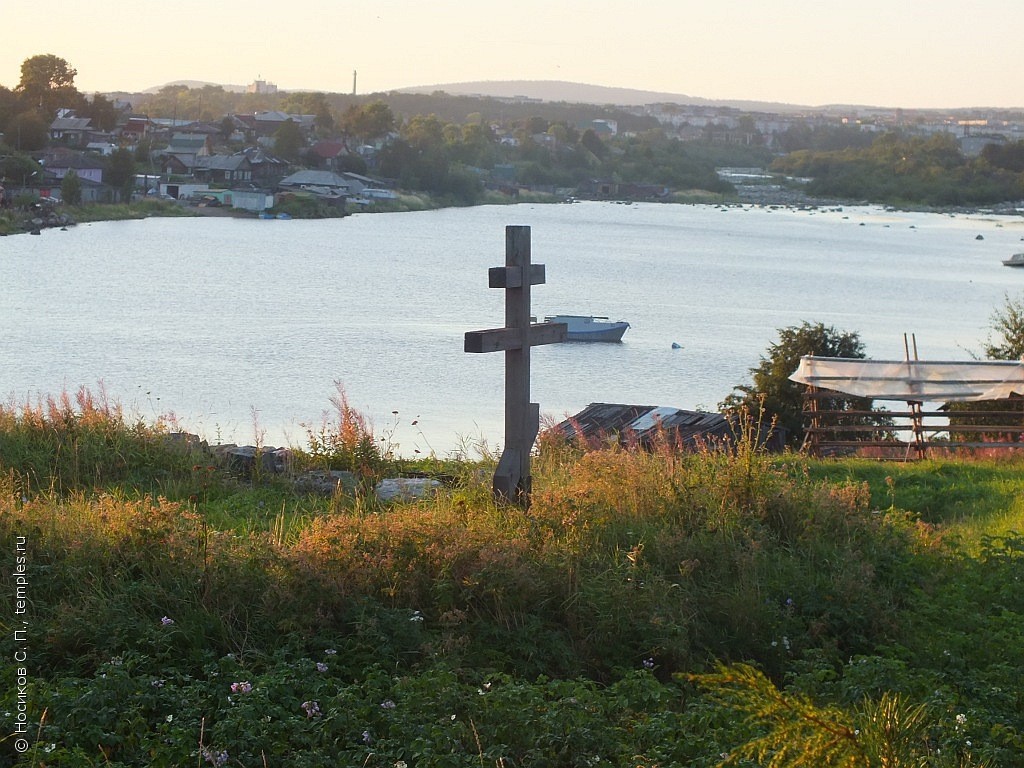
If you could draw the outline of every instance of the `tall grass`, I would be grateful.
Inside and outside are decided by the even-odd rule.
[[[0,456],[6,469],[17,474],[19,483],[33,490],[51,490],[61,493],[73,490],[122,483],[133,485],[153,485],[181,471],[188,463],[187,451],[178,450],[178,443],[169,436],[176,428],[174,417],[169,415],[152,424],[128,418],[120,404],[111,400],[101,385],[97,394],[83,386],[72,396],[67,392],[33,401],[0,403]]]
[[[487,463],[462,466],[455,485],[428,499],[382,505],[369,495],[308,498],[279,485],[250,486],[199,463],[168,437],[168,424],[135,424],[103,397],[81,393],[0,411],[0,541],[9,553],[23,539],[30,583],[35,715],[50,709],[44,729],[67,764],[155,764],[164,743],[169,765],[202,758],[194,746],[225,744],[256,766],[283,743],[307,756],[289,763],[314,765],[342,742],[350,763],[393,764],[419,754],[426,765],[448,746],[466,758],[444,764],[584,765],[602,750],[611,764],[713,765],[732,742],[758,738],[750,725],[730,721],[727,703],[702,696],[682,677],[735,661],[756,665],[775,686],[792,686],[848,708],[891,691],[938,709],[936,724],[964,709],[990,724],[988,754],[1008,755],[1024,724],[1005,695],[994,693],[1024,668],[1020,597],[1012,588],[1020,557],[1022,475],[1016,462],[935,463],[820,462],[766,453],[744,436],[729,450],[678,451],[666,443],[649,452],[608,445],[594,450],[546,439],[535,460],[534,495],[530,513],[493,501]],[[346,463],[373,476],[393,467],[365,423],[338,397],[336,422],[327,423],[299,464]],[[227,676],[256,682],[257,697],[226,699]],[[138,701],[129,720],[90,702],[126,700]],[[14,634],[0,635],[0,654],[13,659]],[[370,736],[342,735],[361,721]],[[398,713],[380,705],[403,696]],[[986,633],[985,643],[972,639],[971,625]],[[314,700],[331,719],[310,714]],[[955,728],[937,741],[963,737]]]

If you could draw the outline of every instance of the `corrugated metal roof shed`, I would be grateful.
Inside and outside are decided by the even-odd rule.
[[[714,445],[732,441],[734,433],[729,421],[722,414],[686,410],[670,407],[622,404],[592,403],[580,412],[553,427],[570,440],[581,440],[594,445],[605,443],[614,436],[620,444],[647,447],[667,439],[670,443],[683,448],[693,448],[699,445]]]

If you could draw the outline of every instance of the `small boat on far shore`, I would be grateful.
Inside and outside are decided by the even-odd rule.
[[[1024,252],[1014,253],[1009,259],[1002,260],[1003,266],[1018,267],[1024,267]]]
[[[573,315],[554,315],[544,317],[544,323],[563,323],[567,325],[567,341],[610,342],[620,342],[626,330],[630,327],[628,322],[622,321],[610,321],[608,317]]]

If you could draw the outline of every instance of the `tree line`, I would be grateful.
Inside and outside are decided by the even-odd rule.
[[[926,138],[891,132],[880,135],[870,145],[824,150],[801,149],[777,158],[770,164],[773,171],[795,177],[810,178],[805,191],[815,196],[901,205],[923,205],[939,207],[985,205],[1024,199],[1024,141],[987,144],[977,158],[965,158],[952,134],[939,133]]]
[[[717,166],[766,167],[781,177],[810,179],[801,189],[812,197],[913,206],[960,206],[985,205],[1024,199],[1024,142],[988,144],[978,157],[966,158],[951,133],[923,137],[895,131],[873,135],[854,126],[794,125],[769,137],[757,131],[751,115],[739,115],[741,143],[723,142],[721,126],[707,125],[702,140],[680,141],[653,118],[616,107],[548,102],[511,102],[487,97],[392,92],[366,95],[313,92],[237,93],[216,85],[167,85],[154,93],[83,96],[73,84],[78,72],[64,59],[48,53],[24,60],[19,84],[11,90],[0,85],[0,128],[8,151],[0,152],[0,173],[11,179],[25,178],[38,169],[25,154],[46,147],[49,126],[59,109],[70,109],[102,131],[113,131],[120,116],[116,100],[130,99],[136,114],[222,124],[222,143],[232,151],[233,116],[268,110],[313,116],[311,136],[288,122],[279,131],[275,153],[297,166],[315,167],[319,161],[309,146],[316,139],[341,140],[350,148],[340,169],[386,177],[405,188],[462,205],[480,201],[487,178],[530,187],[574,189],[592,179],[659,186],[673,190],[698,190],[728,198],[735,195],[734,187],[717,176]],[[120,187],[133,170],[123,156],[113,163],[114,187]],[[144,142],[135,148],[134,162],[146,167],[153,148]],[[367,142],[379,148],[369,166],[355,149]],[[593,126],[597,120],[618,125],[616,135],[599,134]]]

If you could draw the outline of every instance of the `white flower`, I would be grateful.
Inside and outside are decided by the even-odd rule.
[[[957,724],[962,726],[966,724],[967,720],[966,714],[962,713],[958,713],[955,719]]]

